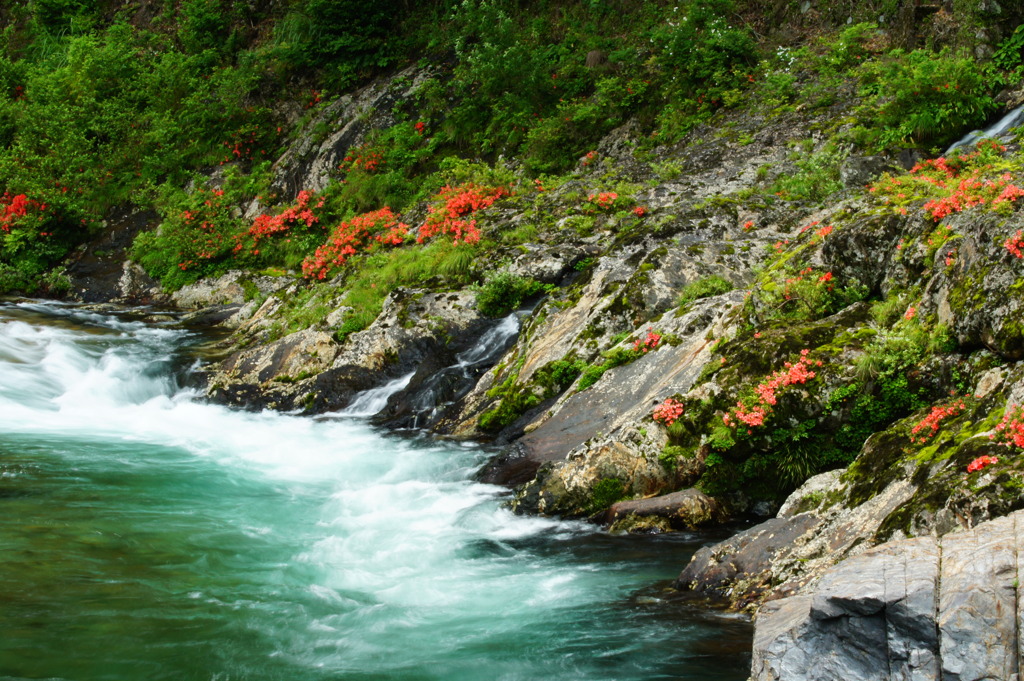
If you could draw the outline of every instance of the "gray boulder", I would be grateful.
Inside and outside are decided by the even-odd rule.
[[[765,603],[757,618],[751,678],[757,681],[825,681],[833,679],[924,681],[956,681],[1009,680],[1018,678],[1020,601],[1017,594],[1020,544],[1024,541],[1024,515],[1020,512],[982,524],[972,530],[936,538],[923,537],[886,543],[848,559],[824,574],[814,587],[796,596]]]

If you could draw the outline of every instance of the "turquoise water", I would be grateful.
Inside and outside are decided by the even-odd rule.
[[[380,432],[359,420],[248,413],[205,403],[178,385],[173,376],[194,338],[179,330],[51,306],[0,306],[0,679],[256,679],[321,680],[746,679],[751,631],[748,622],[670,601],[662,589],[707,536],[612,537],[587,525],[513,516],[501,507],[503,490],[471,479],[487,454],[478,448]]]

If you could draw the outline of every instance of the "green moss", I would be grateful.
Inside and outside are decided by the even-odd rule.
[[[625,498],[627,493],[625,484],[617,477],[600,479],[593,487],[590,495],[589,512],[595,513],[606,509]]]
[[[697,300],[725,293],[732,290],[733,286],[729,281],[718,275],[711,275],[691,282],[682,289],[677,300],[677,306],[684,307]]]

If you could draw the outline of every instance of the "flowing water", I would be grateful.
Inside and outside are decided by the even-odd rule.
[[[1024,104],[1010,111],[989,127],[983,130],[975,130],[967,134],[948,148],[945,153],[947,155],[957,148],[971,146],[983,139],[998,138],[1007,133],[1011,129],[1024,124]]]
[[[482,449],[376,431],[358,419],[315,419],[271,413],[248,413],[206,403],[176,382],[188,346],[199,340],[182,331],[59,306],[0,305],[0,679],[137,680],[512,680],[745,679],[751,630],[747,622],[668,600],[661,589],[707,538],[681,534],[656,538],[610,536],[587,525],[513,516],[501,506],[503,490],[473,482],[473,473],[487,455]]]

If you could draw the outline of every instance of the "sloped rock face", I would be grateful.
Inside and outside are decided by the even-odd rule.
[[[867,681],[897,679],[930,680],[953,679],[958,681],[1017,678],[1022,650],[1018,632],[1022,609],[1018,583],[1024,547],[1024,513],[1018,512],[939,539],[924,537],[886,543],[847,560],[823,575],[811,591],[765,604],[758,615],[751,676],[757,681],[855,679]]]
[[[232,404],[323,412],[345,407],[356,393],[376,386],[419,367],[426,368],[453,362],[455,354],[473,339],[484,323],[473,307],[471,293],[438,293],[396,289],[385,302],[383,312],[367,329],[351,335],[342,345],[327,328],[307,328],[271,341],[261,341],[235,351],[207,376],[208,393],[213,399]],[[280,299],[267,299],[240,331],[258,339],[266,332]]]
[[[424,82],[432,76],[429,70],[414,65],[389,78],[380,80],[354,93],[343,95],[320,111],[309,126],[313,132],[305,135],[275,163],[275,187],[284,197],[293,197],[302,190],[318,192],[324,188],[350,149],[361,144],[370,130],[388,128],[396,122],[392,112],[396,105],[409,100]],[[317,134],[319,129],[329,130],[325,137]],[[254,206],[248,211],[254,215],[258,207]]]
[[[70,296],[79,301],[89,303],[115,301],[132,304],[162,302],[161,292],[156,282],[139,271],[129,285],[124,285],[125,258],[132,241],[139,232],[151,228],[158,218],[157,214],[151,211],[120,210],[112,213],[102,234],[92,242],[81,247],[69,257],[65,269],[71,283]]]
[[[680,333],[681,342],[674,346],[666,345],[632,363],[610,369],[595,385],[582,392],[568,391],[548,413],[542,414],[527,426],[528,432],[517,440],[517,449],[530,460],[539,463],[583,456],[583,450],[576,451],[592,438],[596,447],[601,447],[602,435],[628,437],[623,430],[629,428],[668,395],[689,390],[707,360],[711,343],[705,336],[719,327],[723,317],[741,298],[741,294],[732,293],[707,301],[695,310],[677,318],[664,317],[658,326],[666,333]],[[528,355],[524,373],[539,364],[541,360]],[[489,480],[502,481],[501,472],[495,472]],[[658,442],[651,440],[655,455],[660,448]],[[531,349],[543,348],[542,338]],[[553,359],[559,355],[548,354]]]

